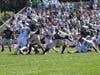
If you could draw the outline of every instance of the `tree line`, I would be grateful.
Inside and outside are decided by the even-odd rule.
[[[0,0],[0,10],[3,11],[13,11],[17,12],[22,8],[23,8],[28,0]],[[62,2],[61,1],[67,2],[65,1],[73,1],[71,2],[76,1],[77,2],[81,0],[60,0],[58,1]],[[90,1],[88,0],[82,0],[83,1]],[[33,1],[34,0],[32,0],[32,1]]]
[[[26,2],[28,1],[26,0],[0,0],[0,10],[3,11],[13,11],[17,12],[22,8],[24,7]]]

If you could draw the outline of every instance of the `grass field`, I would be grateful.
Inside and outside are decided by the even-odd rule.
[[[7,50],[2,53],[0,53],[0,75],[100,75],[100,54],[95,52],[84,53],[76,54],[68,54],[66,49],[65,54],[61,55],[60,52],[56,53],[55,52],[51,50],[47,55],[34,55],[33,53],[30,55],[12,55],[13,51],[11,53]],[[72,50],[73,50],[75,49],[71,49],[71,51]],[[70,50],[70,49],[70,48],[67,49]]]

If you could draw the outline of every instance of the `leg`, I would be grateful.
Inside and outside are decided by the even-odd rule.
[[[2,47],[1,52],[5,51],[4,50],[5,38],[3,38],[1,43]]]
[[[34,46],[35,52],[35,54],[38,54],[39,53],[38,48],[37,46]]]
[[[8,46],[9,48],[10,53],[11,51],[11,39],[7,39]]]
[[[39,48],[41,48],[44,53],[44,49],[40,41],[38,43]]]
[[[55,47],[51,48],[56,52],[58,52],[58,51]]]
[[[55,44],[53,43],[47,45],[49,49],[53,49],[56,53],[57,52],[59,51],[55,48]]]
[[[100,43],[98,46],[99,52],[100,50]]]
[[[37,42],[38,45],[42,50],[44,53],[44,49],[41,43],[40,38],[39,36]]]
[[[43,49],[42,45],[39,45],[39,46],[42,50],[44,53],[44,47]]]
[[[29,50],[28,54],[30,54],[32,49],[32,44],[29,45]]]
[[[68,53],[73,54],[74,53],[78,53],[82,52],[82,48],[83,49],[81,45],[77,45],[76,47],[76,51],[68,51]]]
[[[4,50],[4,45],[2,45],[2,49],[1,52],[5,51]]]
[[[48,48],[47,47],[43,53],[43,54],[47,54],[45,53],[47,52],[51,49]]]
[[[11,47],[9,47],[9,51],[11,52]]]
[[[93,48],[96,52],[100,53],[100,44],[97,46],[99,47],[93,46]]]
[[[18,44],[16,45],[18,45],[14,53],[14,55],[18,55],[17,54],[20,50],[20,49],[22,46],[22,39],[17,39]]]
[[[63,45],[62,49],[61,54],[65,54],[64,53],[66,46],[67,45]]]
[[[18,55],[17,54],[19,51],[21,47],[22,46],[18,46],[15,51],[14,54],[14,55]]]

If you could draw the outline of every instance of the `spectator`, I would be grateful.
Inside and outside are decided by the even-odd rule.
[[[33,4],[31,0],[28,0],[26,4],[26,7],[32,7],[33,5]]]

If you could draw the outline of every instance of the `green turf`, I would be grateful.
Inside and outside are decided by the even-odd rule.
[[[100,75],[100,54],[95,52],[84,53],[76,54],[68,54],[66,49],[66,51],[65,54],[61,55],[60,52],[56,53],[54,51],[50,51],[47,55],[34,55],[33,53],[30,55],[12,55],[13,51],[11,53],[7,50],[2,53],[0,53],[0,75]]]

